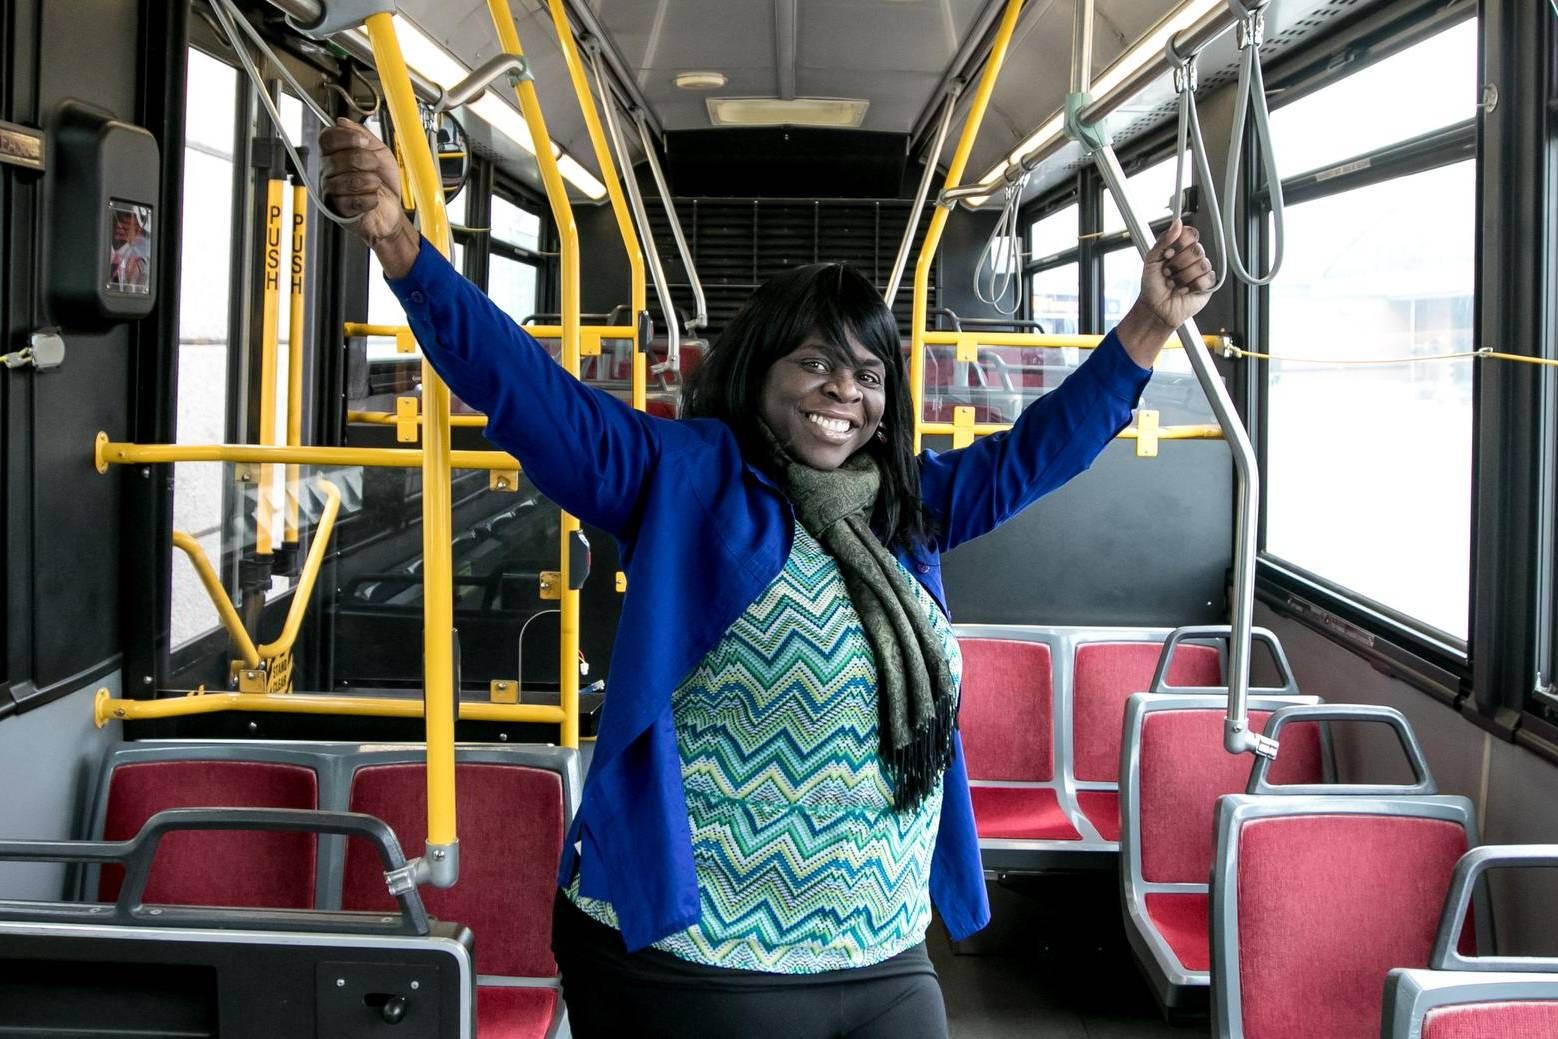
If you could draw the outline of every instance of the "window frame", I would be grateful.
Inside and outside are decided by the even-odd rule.
[[[482,285],[484,291],[490,291],[490,257],[497,256],[533,267],[536,272],[536,289],[533,313],[546,313],[552,309],[554,274],[556,254],[553,232],[553,225],[547,205],[507,177],[499,176],[494,178],[487,196],[486,232],[483,236],[486,240],[487,252],[485,258]],[[538,240],[542,248],[534,249],[502,240],[491,230],[492,198],[500,198],[539,219]]]

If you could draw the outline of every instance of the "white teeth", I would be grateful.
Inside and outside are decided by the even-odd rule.
[[[840,433],[846,433],[850,431],[851,425],[847,420],[828,418],[815,414],[808,414],[807,417],[809,421],[831,432]]]

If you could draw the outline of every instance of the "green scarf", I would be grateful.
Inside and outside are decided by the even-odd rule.
[[[880,757],[894,786],[894,808],[901,812],[915,809],[933,789],[951,761],[957,694],[942,646],[917,601],[911,580],[869,526],[882,479],[876,460],[861,450],[836,470],[822,472],[792,458],[765,423],[759,422],[775,475],[793,503],[798,522],[834,557],[875,657],[878,679]]]

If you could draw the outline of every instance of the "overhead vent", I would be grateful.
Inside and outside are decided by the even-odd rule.
[[[786,125],[831,128],[858,128],[862,123],[870,101],[855,99],[818,98],[801,98],[787,99],[759,98],[707,98],[706,103],[711,122],[716,126],[773,126]]]

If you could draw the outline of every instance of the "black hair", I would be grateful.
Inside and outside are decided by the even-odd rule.
[[[682,415],[689,418],[718,418],[733,430],[747,458],[766,469],[768,465],[759,428],[761,395],[770,367],[814,334],[846,355],[851,338],[884,363],[886,372],[884,409],[880,427],[886,439],[872,438],[866,448],[877,459],[883,480],[872,523],[889,547],[919,548],[929,543],[934,532],[920,496],[919,468],[912,441],[912,411],[906,363],[895,320],[879,292],[861,272],[843,263],[798,266],[762,284],[726,327],[684,389]]]

